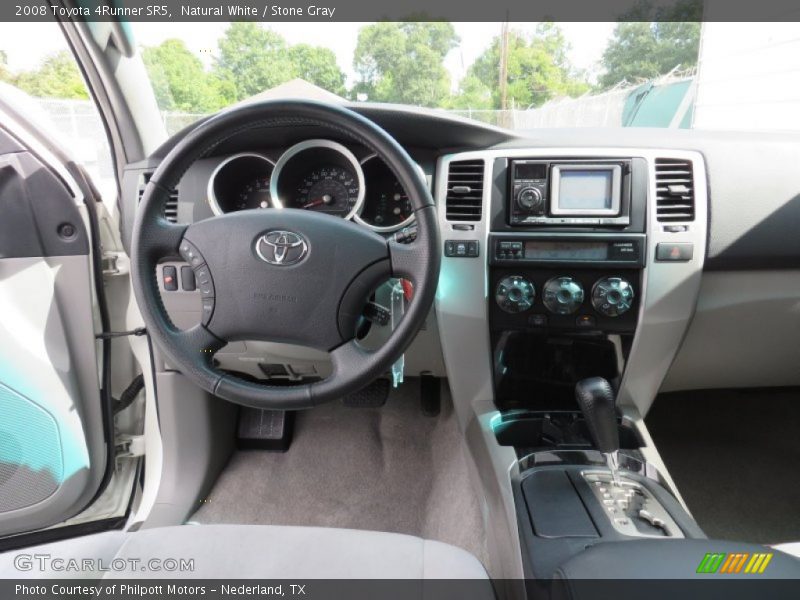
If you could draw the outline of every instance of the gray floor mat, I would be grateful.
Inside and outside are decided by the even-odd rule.
[[[763,391],[710,391],[666,394],[659,397],[645,421],[659,451],[694,517],[709,537],[763,543],[775,543],[800,540],[800,396],[800,389]]]
[[[466,459],[460,442],[458,426],[449,399],[444,402],[440,416],[435,418],[424,417],[419,409],[418,382],[413,380],[392,392],[384,408],[350,408],[336,402],[298,413],[293,444],[286,454],[257,451],[236,452],[216,483],[207,501],[191,519],[201,523],[241,523],[338,527],[405,533],[453,544],[471,552],[483,561],[485,536],[478,500],[469,482]]]

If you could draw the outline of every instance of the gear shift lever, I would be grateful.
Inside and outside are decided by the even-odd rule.
[[[615,410],[615,397],[612,387],[606,379],[599,377],[594,377],[581,380],[576,385],[575,392],[576,400],[581,409],[588,426],[589,432],[597,449],[604,454],[615,484],[620,486],[617,455],[620,443]]]

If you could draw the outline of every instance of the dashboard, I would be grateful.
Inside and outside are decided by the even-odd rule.
[[[356,103],[352,108],[388,131],[420,167],[437,205],[443,256],[439,295],[428,323],[406,355],[406,373],[448,376],[453,395],[476,400],[495,397],[492,355],[503,343],[506,356],[517,354],[523,375],[536,363],[534,337],[588,336],[599,328],[623,341],[614,346],[625,379],[620,398],[645,413],[657,390],[796,384],[800,353],[795,324],[800,263],[796,232],[800,225],[800,135],[735,132],[563,129],[512,132],[426,110]],[[186,224],[236,210],[292,208],[325,212],[388,235],[400,235],[414,225],[406,197],[390,170],[365,147],[315,126],[242,132],[191,166],[175,190],[167,217]],[[656,162],[677,159],[693,164],[696,215],[686,231],[673,215],[657,220],[656,171],[672,172],[674,164]],[[261,365],[284,364],[292,377],[312,374],[324,358],[293,350],[258,347],[247,342],[220,359],[261,378]],[[123,243],[128,248],[137,202],[149,175],[184,134],[177,134],[147,159],[124,168],[121,209]],[[452,202],[448,178],[453,164],[469,171],[480,164],[483,189],[478,197],[462,194],[463,208]],[[624,313],[611,316],[598,298],[607,287],[606,280],[623,284]],[[180,289],[169,296],[177,322],[196,311],[190,295]],[[693,244],[693,257],[671,261],[655,255],[661,242],[672,253],[678,243]],[[567,300],[557,311],[548,305],[548,290]],[[661,203],[662,210],[680,212],[680,190],[675,187],[675,207]],[[641,249],[630,263],[627,248]]]
[[[391,233],[413,224],[414,216],[408,195],[387,165],[374,154],[366,154],[358,158],[355,152],[345,144],[329,139],[320,138],[301,141],[285,149],[274,159],[267,154],[253,151],[239,152],[223,157],[208,177],[206,198],[212,213],[218,215],[249,209],[277,209],[290,208],[308,210],[354,221],[377,232]]]

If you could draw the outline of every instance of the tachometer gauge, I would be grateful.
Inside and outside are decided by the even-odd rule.
[[[343,167],[333,166],[323,166],[313,171],[302,179],[297,189],[297,194],[292,207],[326,213],[347,218],[357,205],[360,187],[356,176],[349,170]]]
[[[243,210],[255,208],[271,208],[270,181],[270,176],[262,176],[250,181],[244,185],[238,195],[234,210]]]
[[[274,166],[272,161],[265,156],[254,153],[242,153],[227,157],[215,168],[210,177],[208,185],[208,201],[211,211],[216,215],[243,210],[258,208],[273,208],[270,191],[270,184]]]

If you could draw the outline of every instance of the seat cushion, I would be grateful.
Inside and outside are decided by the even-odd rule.
[[[488,579],[486,572],[478,560],[466,551],[443,543],[400,534],[327,528],[236,525],[187,525],[143,530],[134,533],[108,532],[0,554],[0,578],[34,577],[175,578],[209,579],[222,578],[271,579]],[[60,567],[20,572],[15,565],[15,556],[22,555],[47,554],[54,558],[73,559],[98,558],[107,569],[96,563],[94,569],[78,573],[65,571]],[[152,559],[194,560],[193,570],[148,571],[141,568]]]

